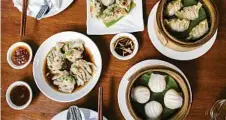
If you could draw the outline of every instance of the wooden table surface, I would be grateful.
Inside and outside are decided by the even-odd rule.
[[[99,47],[103,60],[103,68],[101,77],[98,83],[92,91],[83,98],[75,102],[67,103],[60,103],[49,99],[40,92],[35,83],[32,73],[32,64],[21,70],[15,70],[8,65],[6,58],[6,54],[9,47],[14,43],[20,41],[27,41],[31,46],[35,52],[41,44],[50,36],[59,32],[66,31],[77,31],[86,34],[86,4],[85,0],[77,0],[67,9],[61,13],[53,17],[37,21],[30,17],[28,18],[27,22],[26,37],[21,40],[19,36],[20,31],[20,13],[13,5],[12,0],[2,0],[2,25],[1,23],[2,33],[1,45],[2,49],[1,54],[2,65],[1,86],[1,110],[2,120],[47,120],[52,118],[53,116],[72,105],[76,105],[80,107],[91,108],[89,109],[97,110],[97,94],[99,86],[103,86],[104,90],[104,109],[103,114],[110,120],[122,120],[124,119],[121,113],[118,105],[117,94],[120,81],[126,71],[133,65],[141,61],[149,59],[158,59],[167,61],[179,67],[186,75],[190,81],[193,93],[193,102],[191,110],[187,118],[189,120],[205,120],[209,119],[208,113],[213,103],[217,100],[222,98],[226,98],[226,20],[226,0],[214,0],[220,12],[220,20],[217,39],[214,45],[208,53],[201,57],[195,60],[182,62],[170,59],[164,56],[155,49],[150,40],[147,31],[147,19],[151,10],[158,0],[143,0],[145,29],[143,32],[135,33],[133,34],[139,39],[140,48],[137,55],[132,59],[128,61],[120,61],[113,57],[109,49],[109,45],[112,35],[96,36],[89,36],[97,45]],[[34,92],[34,96],[31,105],[24,110],[18,111],[11,109],[6,102],[5,94],[8,86],[18,80],[25,80],[31,85]]]

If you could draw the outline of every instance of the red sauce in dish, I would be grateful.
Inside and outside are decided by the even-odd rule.
[[[20,47],[16,47],[13,51],[11,57],[12,62],[16,65],[23,65],[27,63],[30,57],[30,54],[28,48],[27,48],[23,46],[18,46]]]

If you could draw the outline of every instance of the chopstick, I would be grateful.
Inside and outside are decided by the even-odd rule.
[[[20,34],[20,35],[22,38],[25,34],[26,27],[27,13],[28,0],[23,0],[22,3],[22,7],[21,20]]]
[[[103,120],[103,114],[102,110],[103,104],[103,88],[101,87],[99,87],[98,96],[98,120]]]

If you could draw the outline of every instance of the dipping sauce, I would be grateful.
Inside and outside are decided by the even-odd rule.
[[[114,44],[114,49],[118,55],[123,56],[123,57],[126,56],[131,55],[133,53],[135,46],[134,42],[129,38],[127,37],[122,37],[118,38]]]
[[[23,65],[27,63],[30,57],[30,54],[28,48],[27,48],[23,46],[18,46],[20,47],[16,47],[13,51],[11,57],[12,62],[16,65]]]
[[[10,93],[10,98],[13,104],[15,104],[17,106],[22,106],[24,105],[29,101],[30,95],[29,89],[25,86],[23,85],[19,85],[21,86],[15,86]]]

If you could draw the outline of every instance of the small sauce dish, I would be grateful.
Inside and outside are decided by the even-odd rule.
[[[26,43],[24,42],[17,42],[13,44],[8,50],[7,55],[7,59],[8,63],[12,68],[17,69],[22,69],[29,65],[30,61],[31,63],[32,57],[32,53],[33,55],[31,47]]]
[[[116,35],[112,38],[110,45],[110,50],[114,57],[115,57],[120,60],[128,60],[134,57],[138,51],[139,45],[137,40],[135,36],[131,34],[127,33],[120,33]]]
[[[14,109],[17,110],[22,110],[26,108],[31,103],[33,94],[32,91],[31,87],[25,82],[21,81],[16,81],[18,82],[15,82],[8,87],[6,94],[6,100],[9,106]]]

